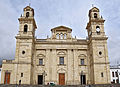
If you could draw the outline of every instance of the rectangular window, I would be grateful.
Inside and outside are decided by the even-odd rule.
[[[119,79],[116,79],[116,83],[119,83]]]
[[[59,61],[61,66],[62,65],[64,64],[64,57],[60,57],[59,59],[61,60]]]
[[[113,78],[113,83],[115,83],[115,80]]]
[[[84,59],[81,59],[81,65],[84,65]]]
[[[21,77],[23,77],[23,73],[21,73]]]
[[[115,71],[116,77],[118,77],[118,73],[116,72]]]
[[[43,65],[43,59],[39,59],[39,65]]]
[[[114,72],[112,72],[112,77],[114,77]]]
[[[101,74],[101,77],[103,77],[103,71]]]

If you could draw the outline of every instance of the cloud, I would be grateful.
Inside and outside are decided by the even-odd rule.
[[[90,6],[93,4],[99,8],[101,14],[106,21],[105,24],[105,31],[107,36],[109,37],[108,42],[108,47],[109,57],[111,64],[115,64],[118,59],[119,62],[120,53],[119,55],[120,50],[119,45],[120,47],[120,39],[119,35],[120,31],[119,27],[120,23],[120,6],[119,8],[120,1],[118,0],[111,0],[107,1],[103,0],[84,0],[86,1],[78,0],[31,0],[31,7],[33,7],[35,11],[35,18],[38,28],[36,31],[36,34],[37,38],[46,38],[47,34],[48,35],[50,36],[51,32],[50,29],[59,25],[64,25],[72,28],[73,30],[73,36],[77,36],[77,38],[86,38],[87,34],[86,27],[88,20],[88,13],[89,9],[93,6]],[[0,58],[14,58],[15,52],[15,47],[16,42],[15,37],[18,33],[19,27],[19,23],[17,19],[18,19],[23,12],[23,8],[29,4],[30,0],[1,0],[0,5],[0,27],[0,42],[1,40],[0,47],[1,45],[0,52]]]
[[[15,41],[14,36],[16,32],[14,31],[16,31],[15,28],[17,29],[17,25],[18,25],[15,18],[16,18],[16,14],[17,14],[13,9],[11,6],[12,5],[8,3],[10,3],[9,1],[3,2],[5,1],[1,1],[0,4],[0,12],[1,10],[0,16],[0,20],[1,18],[0,23],[1,28],[0,26],[0,33],[1,31],[0,36],[0,42],[1,40],[0,47],[1,45],[0,52],[0,58],[8,58],[12,57],[13,59],[15,52]]]
[[[111,0],[107,1],[103,0],[105,1],[101,0],[96,0],[97,4],[100,8],[101,10],[101,14],[103,14],[106,21],[105,24],[105,31],[108,37],[109,37],[108,42],[108,49],[109,57],[111,65],[116,64],[118,62],[120,62],[119,57],[120,59],[120,53],[119,55],[120,49],[120,42],[119,44],[120,40],[119,34],[120,32],[119,26],[120,24],[120,6],[119,8],[120,1],[118,0]]]

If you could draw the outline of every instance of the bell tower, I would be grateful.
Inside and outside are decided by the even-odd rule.
[[[104,27],[104,21],[105,21],[102,17],[101,15],[100,17],[99,9],[95,7],[94,7],[90,10],[89,11],[89,21],[86,28],[88,32],[88,36],[90,40],[91,37],[107,37],[105,36]]]
[[[23,84],[33,84],[31,83],[33,79],[32,78],[32,72],[33,66],[32,68],[34,55],[35,50],[34,52],[35,44],[34,46],[35,38],[35,31],[37,27],[36,24],[34,17],[34,9],[29,6],[28,6],[24,8],[24,12],[18,20],[19,20],[19,31],[16,37],[16,48],[15,61],[17,65],[16,66],[16,82],[18,85],[20,81],[22,85]],[[23,79],[21,79],[23,78],[19,75],[23,74],[23,75],[27,77]]]
[[[93,8],[89,10],[89,21],[86,28],[88,32],[88,49],[89,47],[88,51],[89,49],[88,55],[89,53],[90,67],[90,80],[91,82],[89,83],[94,84],[109,84],[110,82],[110,77],[109,62],[108,55],[107,40],[108,38],[105,34],[104,28],[104,24],[105,20],[101,17],[103,16],[100,16],[100,12],[98,8],[94,7]]]
[[[21,17],[17,20],[19,20],[19,25],[20,23],[19,28],[19,32],[17,36],[18,37],[29,37],[33,38],[35,35],[35,29],[37,28],[36,23],[34,17],[34,9],[29,6],[28,6],[24,8],[24,12],[22,16],[21,14]]]

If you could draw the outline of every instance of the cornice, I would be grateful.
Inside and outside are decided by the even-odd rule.
[[[34,37],[30,36],[15,36],[16,39],[34,39]]]
[[[33,26],[34,24],[36,30],[37,27],[34,17],[25,18],[27,17],[22,17],[17,19],[20,21],[33,21]]]
[[[64,44],[71,45],[87,45],[87,43],[88,45],[87,40],[83,40],[75,41],[51,41],[53,40],[49,41],[45,40],[46,41],[40,41],[36,40],[35,43],[36,44],[62,44],[66,45]]]
[[[104,23],[106,21],[102,19],[93,19],[91,20],[87,23],[86,29],[89,29],[90,25],[92,25],[92,22],[97,22],[95,23],[99,22],[97,23],[101,22]]]
[[[92,64],[110,64],[110,62],[95,62]]]
[[[91,40],[107,40],[109,38],[107,37],[91,37]]]

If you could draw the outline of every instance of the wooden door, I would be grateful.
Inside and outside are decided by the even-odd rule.
[[[65,85],[65,74],[63,73],[59,73],[59,85]]]
[[[11,73],[7,72],[5,74],[4,80],[4,84],[10,84],[10,74]]]

